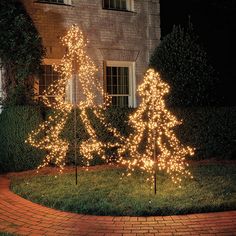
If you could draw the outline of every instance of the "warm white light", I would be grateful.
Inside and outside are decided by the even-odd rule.
[[[95,130],[91,123],[87,113],[87,109],[91,108],[95,115],[107,130],[120,140],[124,139],[115,128],[114,128],[107,122],[103,111],[110,101],[107,95],[103,91],[101,84],[95,78],[95,74],[97,70],[94,64],[86,53],[86,43],[82,32],[77,25],[73,25],[62,39],[63,45],[67,48],[67,52],[62,59],[59,66],[54,66],[54,69],[60,74],[60,78],[51,85],[49,87],[45,92],[43,97],[43,101],[46,106],[53,108],[53,112],[44,123],[41,124],[38,129],[32,132],[27,139],[26,142],[37,148],[44,150],[48,152],[42,164],[38,168],[44,167],[50,163],[55,163],[55,165],[60,167],[61,172],[65,165],[65,159],[69,144],[66,140],[61,139],[60,135],[68,119],[68,116],[72,109],[72,104],[65,101],[66,93],[65,88],[75,73],[78,79],[77,84],[80,89],[77,104],[77,106],[80,110],[80,117],[90,138],[82,143],[79,148],[80,154],[83,156],[85,164],[88,166],[96,153],[108,161],[105,156],[105,150],[110,147],[114,147],[119,145],[119,143],[103,143],[99,141]],[[96,97],[104,97],[104,104],[97,105],[96,101]],[[56,98],[53,102],[48,99],[48,95],[52,95]]]
[[[129,117],[129,123],[134,129],[134,131],[127,140],[125,145],[118,149],[120,160],[119,158],[120,163],[128,166],[129,174],[134,170],[134,167],[138,167],[153,175],[157,166],[160,170],[164,170],[171,175],[172,182],[180,184],[181,180],[181,176],[191,176],[191,173],[186,169],[187,165],[185,161],[186,156],[194,154],[193,149],[189,147],[184,147],[177,138],[173,130],[174,127],[181,124],[167,109],[165,105],[164,97],[169,91],[169,86],[161,80],[160,75],[152,69],[149,69],[146,74],[143,82],[138,89],[139,94],[142,100],[140,105],[136,111]],[[146,151],[140,152],[140,145],[144,145],[145,147],[141,147]],[[154,149],[158,151],[154,159]],[[129,154],[127,158],[125,158],[125,154]],[[148,141],[145,143],[145,139]]]

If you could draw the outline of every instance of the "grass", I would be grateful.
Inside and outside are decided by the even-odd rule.
[[[8,233],[4,232],[0,232],[0,236],[14,236],[15,234]]]
[[[194,165],[191,169],[194,179],[185,179],[181,189],[177,188],[166,175],[159,173],[157,177],[157,193],[155,196],[149,184],[144,180],[146,177],[136,170],[132,176],[119,179],[124,170],[120,169],[113,169],[89,171],[79,171],[78,184],[76,187],[74,174],[64,174],[56,178],[52,175],[15,178],[12,179],[11,187],[12,191],[25,198],[37,203],[53,208],[71,212],[98,215],[124,215],[135,216],[166,215],[205,212],[228,210],[236,209],[236,171],[234,165]]]

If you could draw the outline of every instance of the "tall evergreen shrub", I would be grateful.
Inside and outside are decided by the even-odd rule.
[[[195,35],[191,26],[187,30],[180,26],[174,26],[172,32],[164,37],[161,43],[155,50],[150,60],[150,66],[160,72],[163,80],[165,80],[171,86],[171,91],[167,99],[168,105],[175,106],[199,106],[211,104],[214,96],[212,95],[217,81],[216,77],[214,75],[214,71],[211,65],[209,65],[206,52],[201,47],[198,43],[198,37]]]
[[[10,105],[19,105],[31,103],[33,98],[33,89],[34,81],[32,75],[38,72],[39,66],[44,55],[44,50],[42,45],[42,41],[37,30],[34,25],[33,22],[27,13],[22,3],[18,0],[0,0],[0,59],[5,71],[4,79],[3,83],[5,91],[7,95],[5,99],[5,104]]]

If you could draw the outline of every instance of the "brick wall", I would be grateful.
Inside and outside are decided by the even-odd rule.
[[[37,29],[42,37],[44,45],[47,51],[47,59],[60,59],[64,53],[64,49],[60,42],[60,37],[64,35],[67,29],[73,24],[78,24],[89,41],[88,50],[88,54],[98,67],[98,71],[97,78],[103,81],[103,62],[107,60],[116,61],[135,61],[135,66],[136,84],[139,84],[147,67],[149,58],[152,51],[159,44],[160,38],[160,13],[159,0],[134,0],[134,11],[130,12],[109,10],[102,9],[102,0],[73,0],[72,6],[40,3],[33,0],[22,0],[28,12],[35,23]]]

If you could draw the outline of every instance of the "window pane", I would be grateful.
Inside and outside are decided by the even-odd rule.
[[[124,67],[124,76],[128,77],[128,67]]]
[[[110,76],[111,74],[111,67],[106,67],[106,72],[107,76]]]
[[[39,86],[39,95],[42,95],[45,89],[45,87],[43,86]]]
[[[39,0],[39,2],[43,2],[54,3],[58,3],[63,4],[64,2],[64,0]]]
[[[109,8],[114,9],[116,8],[116,0],[110,0],[110,4]]]
[[[103,7],[108,9],[109,7],[109,0],[103,0],[104,2],[104,6]]]
[[[129,0],[103,0],[103,7],[106,9],[112,9],[123,10],[127,10],[127,1]]]
[[[47,87],[52,84],[53,80],[51,76],[52,75],[46,75],[45,80],[45,84]]]
[[[39,84],[41,85],[45,84],[45,79],[43,75],[40,75],[39,78]]]
[[[112,106],[119,107],[128,107],[128,96],[112,96]]]
[[[127,8],[126,4],[126,0],[121,0],[121,8],[122,10],[126,10]]]
[[[128,107],[129,97],[129,68],[127,67],[123,67],[107,66],[106,69],[107,74],[106,75],[106,83],[107,93],[111,96],[112,102],[112,106],[127,107]]]
[[[45,74],[49,74],[49,76],[52,72],[52,66],[50,65],[45,65]]]
[[[107,92],[109,95],[112,94],[111,90],[111,86],[107,86]]]
[[[129,80],[128,71],[128,67],[108,67],[106,68],[107,74],[106,80],[107,84],[107,92],[110,94],[129,94]],[[109,90],[108,88],[109,86]]]
[[[39,95],[42,95],[44,90],[48,88],[54,81],[59,79],[59,74],[52,69],[54,68],[50,65],[42,65],[41,68],[39,76]]]
[[[112,74],[113,78],[115,76],[117,76],[117,67],[112,67]]]

